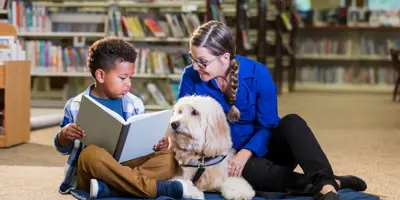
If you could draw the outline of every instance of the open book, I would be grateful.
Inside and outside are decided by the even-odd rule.
[[[82,95],[82,98],[76,124],[84,130],[86,135],[86,136],[80,140],[86,145],[95,145],[105,149],[120,163],[143,156],[144,156],[153,152],[153,146],[163,137],[164,137],[172,114],[172,110],[167,110],[137,115],[131,117],[125,121],[122,116],[106,107],[87,95]]]

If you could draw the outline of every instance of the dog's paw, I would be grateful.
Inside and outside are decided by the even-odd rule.
[[[241,178],[233,177],[229,177],[231,178],[226,179],[224,183],[222,184],[221,189],[221,194],[225,199],[232,200],[250,200],[255,196],[255,192],[251,186],[245,179]]]
[[[194,186],[194,184],[190,181],[182,180],[183,179],[179,180],[176,181],[182,182],[181,183],[183,187],[183,198],[198,199],[205,199],[204,197],[204,193],[198,189],[198,188]]]

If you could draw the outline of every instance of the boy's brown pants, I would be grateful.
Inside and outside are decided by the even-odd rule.
[[[167,180],[173,177],[177,166],[171,151],[159,151],[143,157],[128,161],[122,164],[118,163],[106,150],[96,146],[88,146],[84,148],[79,156],[78,163],[78,177],[77,188],[83,189],[89,192],[90,186],[90,180],[92,178],[101,180],[106,183],[109,187],[116,191],[118,196],[123,195],[133,196],[145,198],[156,198],[156,180]]]

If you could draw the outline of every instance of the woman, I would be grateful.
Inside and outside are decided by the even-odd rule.
[[[230,123],[233,147],[239,151],[230,161],[229,176],[242,176],[258,191],[273,191],[304,190],[312,183],[311,191],[316,199],[340,199],[337,190],[341,188],[349,188],[359,191],[364,191],[366,187],[365,181],[353,176],[335,177],[329,162],[312,132],[303,119],[297,115],[291,114],[280,119],[278,115],[276,89],[268,69],[260,63],[241,56],[235,55],[236,46],[232,34],[224,24],[216,21],[210,21],[197,28],[192,35],[190,41],[190,57],[193,63],[184,70],[179,90],[179,98],[188,95],[207,95],[216,99],[222,106]],[[292,172],[299,163],[305,174]]]

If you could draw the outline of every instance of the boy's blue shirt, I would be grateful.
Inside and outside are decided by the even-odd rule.
[[[106,107],[112,110],[118,114],[123,117],[123,113],[122,98],[112,99],[108,99],[100,98],[93,96],[90,92],[90,97],[91,97]]]
[[[68,194],[71,190],[76,188],[77,178],[77,164],[79,155],[82,150],[85,146],[78,140],[76,140],[69,145],[70,146],[63,147],[59,144],[58,137],[61,129],[66,125],[70,123],[75,123],[77,118],[78,113],[82,95],[89,95],[91,90],[94,86],[94,84],[87,88],[84,92],[68,100],[64,108],[64,117],[63,121],[60,125],[61,127],[57,133],[54,139],[54,143],[57,150],[61,153],[65,155],[70,155],[65,166],[65,176],[59,188],[59,192],[63,194]],[[122,102],[122,115],[125,120],[134,115],[141,114],[145,113],[145,108],[143,103],[141,99],[130,93],[128,93],[121,98]]]

